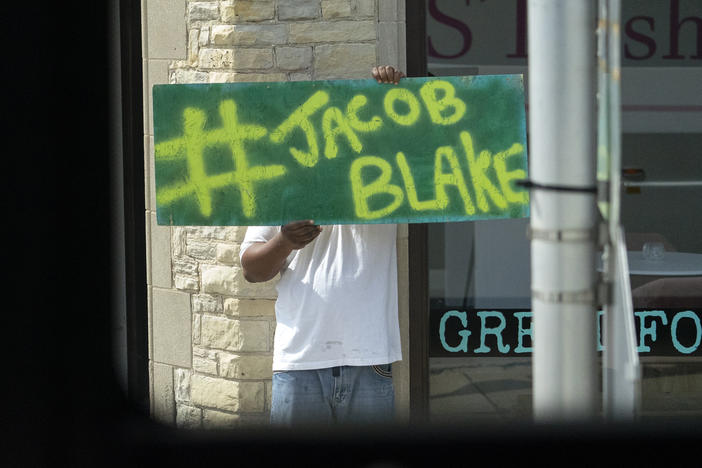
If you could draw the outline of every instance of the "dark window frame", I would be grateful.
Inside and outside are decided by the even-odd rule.
[[[139,0],[118,0],[119,16],[118,22],[119,40],[119,73],[115,74],[112,92],[120,93],[121,107],[113,113],[113,125],[121,129],[121,168],[121,172],[112,176],[113,182],[122,184],[122,207],[122,223],[123,245],[119,246],[124,256],[124,264],[112,266],[123,271],[113,271],[113,275],[124,278],[124,284],[113,294],[123,294],[121,298],[113,297],[111,313],[122,314],[126,327],[126,395],[129,401],[139,411],[148,415],[150,410],[149,381],[147,276],[146,271],[146,238],[144,148],[143,90],[141,26],[141,6]]]
[[[429,379],[428,370],[429,324],[428,265],[428,255],[427,246],[428,228],[427,224],[408,224],[409,282],[409,317],[410,419],[411,423],[428,422],[429,406]],[[420,77],[427,76],[426,6],[424,0],[406,0],[406,39],[407,73],[408,77]]]

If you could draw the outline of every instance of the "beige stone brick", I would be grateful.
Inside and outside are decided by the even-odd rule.
[[[275,13],[274,2],[265,0],[235,0],[222,4],[221,15],[222,21],[226,23],[251,22],[259,22],[273,19]]]
[[[189,258],[185,257],[175,258],[172,262],[172,269],[174,274],[190,276],[197,276],[199,273],[199,264],[195,261]]]
[[[233,65],[233,49],[227,49],[201,48],[199,55],[199,66],[204,69],[231,68]]]
[[[315,65],[315,79],[342,79],[365,78],[370,77],[370,72],[376,61],[376,57],[375,44],[326,44],[315,47],[316,62]]]
[[[248,412],[258,412],[263,411],[264,407],[265,391],[263,382],[240,382],[240,387],[241,411]]]
[[[229,265],[233,265],[239,263],[239,246],[236,244],[232,244],[218,243],[216,246],[216,258],[217,262],[222,263]]]
[[[199,346],[195,346],[193,349],[193,356],[212,360],[216,361],[218,358],[218,351]]]
[[[206,265],[201,265],[202,275],[202,284],[203,292],[207,293],[227,295],[235,295],[236,290],[235,286],[239,281],[244,281],[241,269],[237,267],[214,265]]]
[[[177,84],[180,83],[208,83],[208,74],[205,72],[197,70],[181,69],[177,69],[173,71],[172,82]]]
[[[269,321],[249,320],[242,320],[240,323],[240,345],[238,351],[267,351],[271,349],[269,342],[270,342]]]
[[[262,411],[264,404],[264,389],[263,382],[241,382],[233,381],[196,374],[191,377],[191,400],[193,405],[211,408],[215,408],[231,412],[249,412]]]
[[[222,83],[235,82],[234,78],[240,73],[232,72],[227,72],[213,71],[209,73],[209,83]]]
[[[312,47],[276,47],[275,52],[277,65],[282,70],[296,70],[305,69],[311,66],[312,62]]]
[[[224,300],[224,314],[235,316],[262,317],[275,317],[275,300],[265,299],[250,299],[228,298]]]
[[[201,68],[206,69],[267,69],[273,67],[273,51],[269,48],[247,48],[225,49],[204,48],[200,50],[200,58],[199,63]]]
[[[238,427],[241,416],[237,414],[226,413],[224,412],[207,409],[203,410],[202,423],[202,427],[209,430],[228,429]]]
[[[247,49],[240,48],[235,50],[233,68],[238,69],[267,69],[273,67],[273,51],[271,48],[253,49],[255,48]]]
[[[186,246],[186,254],[191,257],[200,260],[215,260],[216,244],[212,242],[188,239]]]
[[[182,256],[185,254],[186,238],[186,231],[181,227],[173,227],[171,236],[171,252],[173,257],[177,258]]]
[[[272,374],[272,355],[241,355],[225,353],[219,353],[219,375],[226,378],[241,379],[270,379]]]
[[[176,427],[184,429],[197,429],[202,427],[202,409],[182,404],[177,404],[176,421]]]
[[[231,72],[210,72],[210,82],[213,83],[242,82],[266,82],[285,81],[286,77],[285,73],[253,73]]]
[[[376,41],[375,21],[334,21],[332,22],[296,23],[290,24],[289,43],[295,43],[346,42]]]
[[[193,314],[193,318],[192,341],[194,345],[200,344],[201,336],[200,330],[201,330],[201,314]]]
[[[313,19],[318,17],[320,12],[320,0],[278,0],[278,20],[285,21],[307,19]]]
[[[234,82],[272,82],[285,81],[287,76],[283,73],[267,73],[263,74],[257,73],[238,73],[235,77]]]
[[[191,65],[195,65],[198,59],[199,45],[199,29],[193,28],[188,33],[188,60]]]
[[[199,314],[203,313],[218,314],[223,312],[222,297],[205,294],[194,294],[191,296],[192,302],[192,311]]]
[[[288,77],[289,81],[308,81],[312,80],[312,75],[310,71],[306,71],[304,72],[294,72],[290,73]]]
[[[213,25],[211,29],[211,39],[213,45],[230,45],[233,43],[234,29],[234,25]]]
[[[187,292],[197,292],[199,289],[199,285],[198,278],[190,276],[176,274],[174,277],[174,285],[176,289]]]
[[[239,280],[235,284],[234,296],[251,299],[255,298],[268,299],[272,299],[277,297],[277,293],[276,286],[279,280],[279,276],[277,276],[273,279],[269,281],[260,283],[249,283],[244,279],[242,274]]]
[[[269,322],[269,343],[268,345],[271,350],[274,348],[274,340],[276,327],[277,323],[273,320]]]
[[[265,399],[264,406],[268,412],[269,411],[270,411],[272,399],[272,381],[270,380],[265,382],[264,381],[265,391]]]
[[[322,12],[322,17],[325,19],[332,19],[347,18],[351,16],[352,12],[352,7],[351,0],[322,0],[321,6]]]
[[[213,44],[218,45],[233,45],[248,46],[263,45],[284,44],[287,40],[288,26],[284,24],[273,24],[269,25],[223,25],[213,26],[212,31],[212,35]]]
[[[353,10],[356,17],[376,17],[376,7],[375,0],[353,0]]]
[[[189,369],[175,369],[174,372],[175,397],[175,401],[181,403],[186,403],[190,401],[190,384],[192,375],[192,371]]]
[[[202,21],[215,20],[219,18],[219,2],[200,2],[197,1],[188,3],[188,17],[190,21]]]
[[[222,350],[235,351],[267,351],[269,347],[269,335],[268,322],[264,321],[249,321],[233,320],[228,318],[216,316],[203,315],[201,319],[201,345]]]
[[[210,42],[210,29],[209,27],[205,27],[201,29],[198,38],[199,44],[198,42],[199,47],[203,47],[207,46]]]
[[[247,230],[247,226],[234,226],[229,228],[231,233],[232,233],[232,240],[239,242],[243,241]]]
[[[233,412],[238,412],[241,406],[240,389],[240,383],[233,381],[197,374],[193,374],[191,378],[190,387],[190,394],[192,405],[217,408]]]
[[[206,239],[227,240],[237,241],[238,237],[237,231],[237,227],[221,226],[188,226],[182,228],[189,239],[190,237]]]
[[[193,356],[193,370],[196,372],[213,375],[218,375],[217,361],[212,360],[201,357]]]
[[[202,291],[206,293],[219,294],[227,296],[239,296],[247,298],[275,298],[277,295],[275,288],[279,277],[264,283],[251,283],[246,280],[240,267],[236,266],[231,266],[200,264],[202,281]]]
[[[239,322],[221,317],[204,315],[201,319],[201,345],[219,349],[232,349],[237,350],[240,346],[240,337]]]

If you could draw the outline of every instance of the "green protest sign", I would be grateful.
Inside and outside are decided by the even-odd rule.
[[[314,219],[317,224],[397,223],[437,222],[524,217],[528,215],[528,193],[515,186],[514,180],[526,178],[527,165],[524,93],[521,74],[488,76],[425,78],[403,78],[398,85],[379,84],[372,79],[294,82],[158,85],[153,90],[157,223],[177,225],[279,225],[293,220]]]

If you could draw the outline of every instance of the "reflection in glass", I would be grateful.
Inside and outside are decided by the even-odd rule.
[[[529,244],[525,234],[529,219],[513,219],[429,225],[429,254],[430,330],[440,336],[431,338],[429,366],[430,380],[430,419],[434,422],[458,423],[475,420],[497,422],[531,417],[530,299]]]

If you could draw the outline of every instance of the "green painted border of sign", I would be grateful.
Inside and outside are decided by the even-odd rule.
[[[487,75],[481,76],[405,78],[398,85],[380,84],[371,79],[294,82],[160,85],[153,87],[156,195],[158,224],[165,225],[277,225],[297,219],[314,219],[318,224],[417,223],[527,217],[529,212],[528,193],[514,185],[514,181],[527,176],[527,153],[523,77],[519,75]]]

